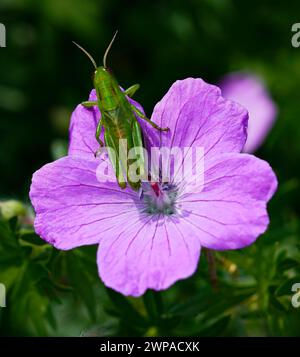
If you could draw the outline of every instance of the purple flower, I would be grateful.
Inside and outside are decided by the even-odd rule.
[[[276,190],[277,184],[276,178],[269,164],[251,155],[240,153],[246,141],[247,111],[238,104],[223,98],[218,87],[210,85],[199,79],[188,78],[174,83],[154,109],[152,120],[161,126],[170,128],[170,132],[157,134],[151,127],[143,127],[147,133],[156,133],[151,137],[151,145],[189,147],[204,146],[205,164],[204,189],[189,191],[183,189],[188,182],[144,184],[142,196],[128,188],[122,191],[115,182],[103,183],[97,182],[96,173],[98,162],[92,155],[97,146],[94,136],[97,110],[88,110],[79,105],[73,113],[70,134],[70,148],[68,156],[42,167],[33,177],[30,196],[36,212],[35,229],[42,238],[59,249],[68,250],[82,245],[99,244],[97,261],[100,276],[105,285],[126,295],[139,296],[148,288],[156,290],[166,289],[178,280],[192,275],[197,268],[201,247],[219,250],[242,248],[254,242],[266,229],[269,223],[266,204]]]
[[[262,81],[258,77],[249,74],[236,72],[237,73],[232,73],[224,77],[220,84],[222,95],[226,98],[237,102],[245,107],[249,112],[248,135],[246,143],[243,149],[244,152],[253,153],[260,147],[273,125],[277,114],[277,108],[264,85]]]

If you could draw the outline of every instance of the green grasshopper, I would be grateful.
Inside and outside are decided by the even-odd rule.
[[[146,121],[156,129],[162,131],[170,130],[167,128],[161,128],[145,116],[142,112],[132,105],[131,105],[126,96],[132,97],[139,87],[137,83],[123,92],[120,88],[110,69],[107,66],[106,60],[111,47],[117,34],[117,31],[105,52],[103,59],[103,66],[98,67],[92,56],[83,48],[74,42],[74,44],[86,54],[93,64],[95,70],[93,80],[94,87],[97,95],[97,101],[87,101],[82,103],[83,106],[90,108],[97,105],[101,113],[101,118],[98,123],[95,135],[101,149],[105,145],[100,138],[103,128],[104,130],[104,137],[106,146],[114,150],[114,157],[108,149],[108,155],[113,167],[118,183],[121,188],[126,188],[126,181],[124,177],[124,171],[125,171],[128,183],[134,190],[138,190],[140,186],[140,182],[132,182],[128,174],[128,152],[133,148],[143,148],[143,142],[141,128],[136,118],[135,113],[140,118]],[[139,171],[141,176],[145,171],[145,159],[143,154],[143,150],[138,151],[140,157],[140,161]],[[127,144],[125,147],[123,138],[127,140]]]

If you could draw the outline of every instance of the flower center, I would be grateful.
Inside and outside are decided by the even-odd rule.
[[[141,199],[145,204],[144,212],[150,214],[158,214],[158,213],[166,215],[171,215],[176,213],[176,200],[178,192],[177,187],[173,184],[168,183],[148,182],[143,182],[141,192]]]

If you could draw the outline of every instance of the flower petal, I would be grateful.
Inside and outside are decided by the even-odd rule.
[[[72,114],[69,131],[70,141],[68,155],[76,156],[89,159],[93,159],[95,153],[99,147],[99,145],[95,138],[96,131],[97,125],[101,117],[99,109],[95,106],[91,108],[86,108],[80,104],[76,108]],[[140,110],[144,113],[143,109],[139,103],[128,97],[129,102]],[[96,93],[94,89],[90,92],[89,101],[96,101],[97,99]],[[103,131],[100,138],[103,142],[104,138]],[[145,125],[143,120],[139,120],[141,125]]]
[[[68,154],[71,155],[89,159],[91,160],[99,146],[95,138],[97,124],[101,117],[98,107],[86,108],[80,104],[79,104],[73,112],[71,118],[69,133],[70,142],[69,143],[69,149]],[[96,100],[95,90],[92,90],[89,97],[90,101]],[[103,134],[99,137],[103,140]]]
[[[160,290],[166,289],[176,281],[187,277],[191,275],[195,272],[199,258],[200,252],[200,245],[196,236],[189,233],[191,230],[185,222],[182,223],[171,217],[161,217],[163,218],[145,216],[137,220],[133,220],[125,226],[119,226],[119,234],[114,237],[110,236],[103,238],[100,244],[98,254],[98,264],[99,274],[105,285],[125,295],[140,296],[148,289]]]
[[[75,157],[65,157],[52,163],[46,165],[36,172],[33,176],[30,194],[31,200],[36,212],[35,227],[36,232],[45,240],[57,248],[65,250],[84,245],[97,244],[100,240],[102,231],[114,225],[122,219],[124,224],[130,216],[131,211],[137,211],[136,206],[140,204],[137,195],[129,189],[121,190],[115,182],[99,183],[96,176],[97,160],[90,161]]]
[[[277,114],[277,108],[261,80],[255,76],[244,73],[233,73],[224,77],[220,84],[224,97],[237,102],[244,106],[249,111],[248,134],[247,140],[243,150],[245,152],[251,153],[258,149],[262,144],[273,125]]]
[[[187,78],[188,79],[176,81],[171,87],[167,93],[155,107],[152,116],[152,120],[162,127],[169,127],[171,131],[161,133],[157,132],[152,134],[157,136],[155,138],[156,146],[177,147],[189,147],[194,146],[203,147],[207,158],[215,156],[217,154],[228,152],[240,152],[244,145],[246,138],[246,130],[248,117],[247,112],[243,107],[238,104],[222,98],[220,88],[208,84],[201,79]]]
[[[246,246],[254,242],[260,234],[264,233],[268,225],[269,220],[266,208],[266,204],[276,190],[277,186],[277,180],[275,175],[268,163],[253,156],[245,154],[236,154],[222,154],[217,158],[209,162],[205,162],[206,167],[204,181],[204,188],[201,192],[184,194],[180,199],[181,208],[183,211],[183,219],[192,225],[198,232],[199,238],[201,245],[208,248],[220,250],[229,249],[238,249]]]

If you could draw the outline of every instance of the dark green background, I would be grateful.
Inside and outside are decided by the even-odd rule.
[[[69,253],[59,253],[47,247],[41,248],[42,254],[35,246],[24,249],[18,226],[13,222],[3,222],[0,231],[0,281],[8,281],[10,306],[0,310],[0,333],[6,335],[78,335],[83,331],[92,331],[96,334],[117,334],[280,335],[300,335],[300,310],[292,308],[290,302],[292,282],[300,282],[299,255],[299,218],[300,90],[300,50],[291,46],[291,28],[293,23],[300,22],[300,1],[177,0],[173,1],[67,0],[0,0],[0,21],[7,26],[7,47],[0,50],[0,199],[16,198],[29,204],[28,193],[32,172],[60,155],[66,148],[68,124],[71,112],[78,103],[86,99],[91,87],[92,68],[90,63],[70,41],[74,40],[89,50],[99,62],[115,30],[119,29],[119,35],[110,54],[109,63],[122,86],[126,87],[137,82],[142,86],[136,96],[150,117],[153,107],[175,80],[187,77],[200,77],[214,84],[226,73],[237,70],[249,70],[263,77],[279,109],[278,121],[257,155],[269,161],[278,176],[280,187],[270,206],[272,224],[268,232],[251,247],[239,252],[217,253],[219,293],[213,292],[208,278],[207,263],[204,254],[197,274],[163,293],[164,310],[148,308],[158,298],[148,295],[144,304],[141,299],[133,300],[133,307],[147,319],[144,326],[138,317],[123,316],[127,302],[118,295],[108,296],[97,277],[94,248],[82,248]],[[238,265],[238,276],[231,275],[226,267],[225,260]],[[78,319],[72,315],[75,308],[78,313]]]

